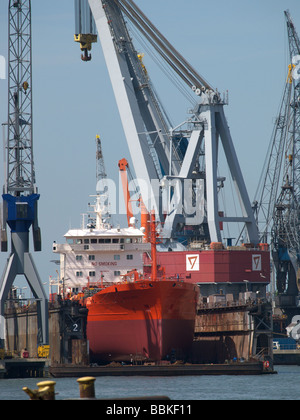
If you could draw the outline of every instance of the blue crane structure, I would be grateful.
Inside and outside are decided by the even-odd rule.
[[[39,274],[29,250],[29,231],[32,226],[34,251],[41,251],[41,235],[37,215],[37,208],[39,197],[36,186],[33,153],[32,116],[32,60],[31,37],[31,0],[9,0],[9,18],[8,101],[7,139],[5,143],[6,151],[6,176],[3,195],[1,233],[1,251],[6,253],[8,249],[7,232],[7,225],[11,230],[11,251],[0,282],[0,321],[4,320],[5,303],[17,275],[24,275],[37,302],[38,318],[38,333],[37,344],[48,344],[48,301]],[[4,342],[4,337],[0,337],[0,347]]]

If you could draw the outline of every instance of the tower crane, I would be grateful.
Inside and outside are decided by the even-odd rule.
[[[41,237],[37,214],[37,206],[39,197],[36,184],[33,154],[32,118],[32,62],[31,39],[31,0],[9,0],[9,57],[8,62],[9,66],[8,77],[8,111],[6,153],[6,178],[4,188],[2,211],[1,242],[1,251],[7,252],[7,235],[6,228],[9,227],[11,232],[11,252],[6,264],[0,283],[0,319],[4,319],[5,301],[17,275],[24,275],[37,302],[38,316],[38,344],[48,344],[48,301],[40,278],[29,249],[29,231],[32,226],[34,248],[36,252],[41,250]]]
[[[289,50],[289,64],[282,98],[278,116],[276,120],[266,160],[264,169],[256,196],[257,218],[262,242],[271,241],[271,250],[276,276],[276,289],[279,295],[279,305],[290,318],[295,314],[300,313],[297,307],[300,258],[300,227],[299,223],[300,209],[300,175],[299,171],[300,159],[300,76],[297,64],[300,60],[300,41],[289,12],[284,12],[287,27]]]
[[[88,0],[95,21],[132,160],[137,182],[148,213],[154,210],[162,225],[161,237],[168,248],[168,243],[175,243],[179,232],[190,226],[195,238],[215,242],[222,242],[220,226],[222,222],[235,223],[240,222],[245,224],[248,242],[258,244],[258,232],[253,212],[233,144],[223,108],[226,101],[184,58],[161,33],[132,0]],[[197,104],[188,120],[188,129],[182,130],[180,125],[171,129],[166,111],[162,107],[141,57],[136,50],[128,30],[125,18],[131,22],[175,73],[186,84],[197,100]],[[223,214],[219,211],[217,166],[219,146],[222,142],[223,148],[240,204],[240,216]],[[205,160],[202,171],[199,164],[200,159],[204,154]]]
[[[109,210],[109,195],[108,197],[109,188],[107,180],[107,176],[105,167],[103,154],[101,140],[99,135],[96,135],[96,180],[97,182],[96,187],[97,197],[98,203],[102,209],[102,217],[106,220],[110,217]]]

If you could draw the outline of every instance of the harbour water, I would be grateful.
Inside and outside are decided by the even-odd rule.
[[[192,376],[170,377],[97,377],[95,384],[95,393],[97,398],[102,399],[160,395],[168,396],[172,400],[248,400],[300,400],[300,366],[274,366],[278,374],[251,376]],[[28,379],[0,379],[0,400],[28,400],[28,396],[21,389],[25,386],[36,390],[36,384],[40,381],[37,377]],[[73,398],[79,398],[79,388],[75,378],[63,378],[55,380],[56,401]]]

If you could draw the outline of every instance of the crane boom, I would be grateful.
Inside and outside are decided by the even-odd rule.
[[[187,85],[195,90],[200,89],[207,89],[214,90],[211,86],[185,59],[163,35],[132,0],[119,0],[121,7],[125,14],[139,30],[139,31],[143,33],[161,56],[176,72],[184,81]]]

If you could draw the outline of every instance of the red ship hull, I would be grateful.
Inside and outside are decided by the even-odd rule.
[[[164,281],[153,281],[141,280],[133,283],[115,284],[95,294],[87,304],[88,309],[87,336],[89,343],[91,362],[112,361],[130,361],[138,359],[157,361],[171,358],[175,351],[177,358],[186,356],[192,345],[193,340],[196,310],[196,304],[198,297],[198,288],[194,285],[182,282]]]

